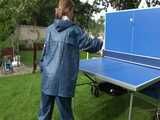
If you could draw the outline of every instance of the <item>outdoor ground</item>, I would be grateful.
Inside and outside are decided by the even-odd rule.
[[[36,74],[32,74],[22,75],[10,77],[0,78],[0,120],[37,120],[37,115],[39,106],[40,98],[40,74],[38,73]],[[127,120],[128,110],[129,100],[129,96],[125,95],[117,97],[112,97],[104,93],[99,97],[97,98],[91,95],[90,91],[90,87],[87,85],[83,86],[80,86],[76,88],[76,94],[73,100],[73,106],[74,110],[75,120]],[[142,100],[136,98],[134,104],[134,109],[133,120],[152,120],[153,113],[148,112],[144,109],[149,109],[153,107],[149,104],[145,102]],[[53,120],[59,120],[59,116],[57,110],[56,111],[55,109],[53,118],[56,118]],[[84,80],[84,76],[80,74],[81,81],[79,78],[78,83],[88,82],[87,81],[87,79]]]
[[[0,120],[37,120],[37,116],[39,108],[40,98],[40,82],[41,76],[39,72],[35,74],[17,75],[18,76],[0,77]],[[128,114],[129,99],[129,95],[125,95],[117,97],[113,97],[108,95],[104,93],[101,93],[101,96],[97,98],[91,95],[90,90],[90,86],[86,85],[82,86],[80,86],[76,88],[76,93],[74,98],[73,99],[73,104],[75,120],[127,120]],[[133,120],[152,120],[153,114],[145,109],[150,109],[154,107],[151,104],[147,103],[140,99],[136,98],[134,99]],[[23,52],[21,54],[23,62],[27,64],[29,66],[31,66],[32,62],[31,52]],[[79,83],[89,82],[88,81],[87,77],[86,79],[82,74],[79,74],[78,84]],[[59,115],[57,109],[55,109],[53,118],[55,119],[53,120],[59,120]],[[86,54],[82,53],[84,54],[81,54],[81,58],[85,58]]]

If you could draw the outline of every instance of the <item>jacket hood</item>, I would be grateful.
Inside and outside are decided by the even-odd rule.
[[[70,27],[74,25],[75,24],[71,21],[67,20],[60,20],[56,19],[55,22],[55,29],[59,32],[61,32]]]

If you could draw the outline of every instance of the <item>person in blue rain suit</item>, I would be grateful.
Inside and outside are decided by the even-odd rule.
[[[40,66],[42,72],[41,99],[40,109],[38,119],[41,120],[51,120],[52,116],[53,106],[54,108],[54,103],[55,101],[57,105],[60,112],[61,120],[74,120],[73,114],[72,111],[72,98],[74,95],[76,83],[76,81],[79,69],[79,62],[80,50],[84,50],[85,51],[94,53],[100,50],[102,46],[102,40],[100,40],[96,38],[92,39],[77,25],[73,22],[73,18],[74,4],[71,0],[60,0],[58,6],[58,8],[56,8],[56,15],[55,13],[56,18],[53,24],[48,27],[45,43],[43,50],[41,59]]]

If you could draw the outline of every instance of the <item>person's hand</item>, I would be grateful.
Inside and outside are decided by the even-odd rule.
[[[103,42],[104,38],[103,34],[100,33],[97,38],[102,42]]]
[[[99,42],[103,42],[103,37],[96,37],[101,41]]]
[[[102,44],[103,44],[104,37],[103,34],[100,33],[97,38],[99,39]],[[102,57],[103,55],[103,47],[99,52]]]

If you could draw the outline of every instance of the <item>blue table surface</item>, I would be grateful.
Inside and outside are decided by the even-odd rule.
[[[110,78],[112,79],[112,83],[117,82],[122,82],[123,84],[130,85],[136,88],[140,87],[146,84],[152,83],[159,78],[160,78],[160,70],[144,66],[133,64],[125,62],[124,62],[107,57],[102,57],[102,58],[86,60],[81,60],[80,63],[80,70],[102,77],[107,79]]]

